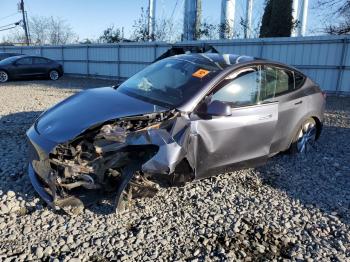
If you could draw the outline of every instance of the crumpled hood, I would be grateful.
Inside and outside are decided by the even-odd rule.
[[[59,143],[69,141],[83,132],[88,128],[106,121],[128,116],[140,115],[149,113],[166,111],[167,109],[129,96],[118,91],[111,87],[105,87],[86,90],[78,93],[62,101],[48,110],[40,116],[36,123],[36,130],[47,139]]]

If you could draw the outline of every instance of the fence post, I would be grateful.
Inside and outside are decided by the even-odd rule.
[[[263,53],[264,49],[263,51],[264,44],[264,42],[262,39],[260,43],[259,58],[262,58],[263,57]]]
[[[119,84],[121,80],[120,73],[120,44],[118,44],[117,47],[117,78]]]
[[[154,60],[153,60],[154,62],[157,58],[157,44],[155,44],[154,47]]]
[[[87,77],[91,76],[90,75],[90,66],[89,51],[89,45],[86,45],[86,58],[87,64],[86,62],[87,69],[86,67],[87,73]]]
[[[65,64],[64,57],[64,47],[65,46],[61,45],[61,57],[62,65],[65,71],[64,64]]]
[[[339,95],[343,80],[343,75],[345,67],[345,59],[347,55],[348,44],[349,42],[347,37],[346,37],[342,39],[342,46],[341,59],[340,64],[338,68],[338,77],[336,87],[336,95]]]

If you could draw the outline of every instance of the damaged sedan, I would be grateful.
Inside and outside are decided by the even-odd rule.
[[[80,92],[59,103],[42,114],[27,132],[30,146],[29,177],[38,194],[53,208],[63,208],[67,206],[84,206],[88,199],[100,196],[114,196],[116,210],[123,211],[128,208],[134,198],[152,196],[162,187],[179,185],[223,172],[260,165],[270,157],[280,152],[305,153],[309,144],[317,140],[320,135],[324,118],[325,96],[316,83],[296,69],[276,62],[244,56],[203,53],[178,55],[163,59],[150,65],[118,86],[91,89]]]

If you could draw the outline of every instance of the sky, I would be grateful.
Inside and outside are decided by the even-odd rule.
[[[124,26],[125,36],[130,35],[134,22],[140,15],[142,6],[147,9],[148,4],[148,0],[24,0],[29,19],[34,16],[51,16],[63,18],[79,36],[80,41],[87,38],[96,40],[108,26],[114,25],[120,28]],[[171,18],[181,27],[183,16],[183,6],[184,0],[156,0],[156,18]],[[21,15],[17,9],[17,2],[20,0],[0,0],[0,27],[21,20]],[[203,18],[207,21],[213,23],[220,23],[220,16],[221,0],[202,0],[203,4]],[[321,12],[315,8],[317,0],[310,0],[310,4],[308,24],[309,24],[307,33],[310,35],[318,34],[321,25],[320,16]],[[254,0],[254,8],[253,23],[258,24],[263,13],[264,0]],[[245,10],[246,0],[236,0],[236,24],[238,24],[241,17],[245,17]],[[0,32],[0,39],[11,32],[11,30]]]

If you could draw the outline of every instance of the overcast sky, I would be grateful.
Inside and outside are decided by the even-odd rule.
[[[25,7],[28,13],[29,18],[33,16],[53,16],[63,18],[79,36],[81,40],[87,38],[93,39],[98,38],[107,27],[113,24],[118,27],[124,27],[127,37],[131,31],[134,20],[138,18],[140,14],[141,7],[147,8],[148,0],[49,0],[25,0]],[[183,17],[183,4],[184,0],[157,0],[157,17],[172,18],[181,26]],[[21,15],[17,10],[17,0],[0,0],[0,26],[12,23],[21,19]],[[219,23],[220,19],[220,14],[221,0],[203,0],[203,18],[212,23]],[[308,34],[316,34],[322,26],[322,12],[315,7],[317,0],[310,0],[310,5]],[[263,6],[264,0],[254,0],[254,13],[253,17],[256,25],[259,22],[263,13]],[[245,6],[246,0],[236,0],[236,20],[238,25],[240,18],[245,16]],[[0,39],[7,34],[12,32],[10,31],[0,32]]]

